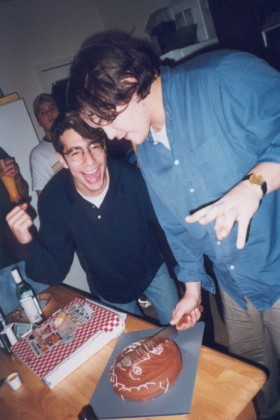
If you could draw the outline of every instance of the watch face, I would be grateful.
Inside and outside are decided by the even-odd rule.
[[[249,180],[252,184],[261,185],[262,185],[264,181],[262,175],[254,174],[254,173],[250,175]]]

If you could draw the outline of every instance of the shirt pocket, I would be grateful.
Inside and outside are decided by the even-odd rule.
[[[200,196],[205,199],[205,203],[217,200],[236,184],[242,177],[243,171],[236,158],[232,154],[230,149],[226,143],[222,144],[218,141],[216,136],[212,136],[195,149],[190,152],[190,164],[192,168],[192,174],[194,182],[199,190]]]

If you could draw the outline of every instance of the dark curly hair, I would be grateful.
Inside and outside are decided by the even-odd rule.
[[[105,146],[106,136],[104,131],[98,128],[92,128],[87,125],[76,113],[72,112],[65,113],[61,113],[55,120],[52,126],[52,133],[53,145],[56,151],[62,154],[64,150],[64,146],[61,140],[61,136],[63,135],[66,130],[73,129],[84,138],[100,144],[105,150]]]
[[[140,100],[145,98],[149,94],[152,83],[160,73],[160,60],[158,56],[146,41],[133,38],[126,33],[114,31],[96,35],[88,39],[82,46],[76,55],[71,67],[67,95],[67,100],[69,108],[82,115],[90,116],[94,115],[98,119],[109,122],[115,119],[117,115],[116,107],[119,105],[128,105],[133,95],[136,93]]]

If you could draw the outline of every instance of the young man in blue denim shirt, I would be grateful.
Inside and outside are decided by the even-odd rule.
[[[265,365],[270,371],[269,379],[258,397],[261,418],[280,418],[279,364],[280,358],[280,190],[280,74],[263,61],[248,53],[221,50],[201,55],[173,68],[161,67],[159,60],[147,44],[125,35],[109,40],[104,37],[85,43],[75,57],[71,70],[68,101],[86,123],[95,128],[101,127],[110,139],[127,139],[137,144],[137,158],[148,187],[152,202],[178,264],[177,277],[186,285],[185,294],[174,309],[172,323],[177,324],[183,315],[190,313],[181,328],[192,326],[200,317],[201,286],[214,293],[214,284],[207,274],[203,262],[206,254],[212,262],[223,300],[225,321],[229,335],[229,350]]]

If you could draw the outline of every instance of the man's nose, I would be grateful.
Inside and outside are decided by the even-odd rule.
[[[90,164],[91,164],[93,160],[94,162],[96,159],[96,157],[92,155],[89,149],[87,148],[84,149],[84,154],[83,159],[85,163]]]
[[[107,136],[109,140],[113,140],[116,136],[116,130],[112,127],[108,125],[109,126],[103,126],[102,128]]]

